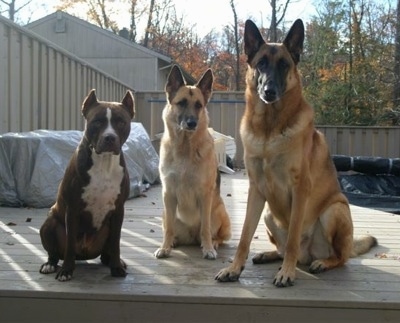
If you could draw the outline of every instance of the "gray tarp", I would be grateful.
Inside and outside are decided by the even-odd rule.
[[[0,206],[26,206],[38,208],[49,207],[54,203],[58,187],[70,158],[82,138],[83,132],[79,131],[58,131],[39,130],[25,133],[7,133],[0,136]],[[140,195],[144,188],[146,183],[151,184],[159,181],[159,174],[158,170],[159,158],[144,127],[139,123],[132,123],[130,136],[124,145],[123,149],[130,178],[130,198]]]

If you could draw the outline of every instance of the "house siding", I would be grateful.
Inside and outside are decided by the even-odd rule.
[[[57,12],[35,22],[28,24],[26,27],[45,38],[57,44],[63,48],[109,74],[117,78],[138,91],[157,90],[162,90],[164,87],[165,79],[169,72],[168,66],[172,63],[172,59],[134,43],[111,32],[98,27],[83,20],[63,12]]]

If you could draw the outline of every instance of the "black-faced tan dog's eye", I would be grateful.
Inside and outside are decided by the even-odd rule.
[[[264,57],[264,58],[260,60],[257,64],[257,66],[256,66],[258,70],[265,70],[268,66],[268,59]]]
[[[284,69],[286,69],[290,67],[290,64],[286,59],[282,58],[278,61],[278,64],[279,68]]]

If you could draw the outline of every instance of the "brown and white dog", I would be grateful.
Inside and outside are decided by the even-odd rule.
[[[232,264],[218,273],[216,279],[221,282],[238,280],[249,252],[249,247],[263,210],[267,202],[267,213],[265,221],[270,239],[277,249],[257,254],[253,259],[253,263],[259,264],[283,259],[283,263],[274,280],[274,284],[279,287],[290,286],[295,281],[296,263],[307,264],[311,273],[318,273],[344,264],[350,258],[366,252],[378,242],[370,235],[353,240],[353,227],[348,200],[341,192],[336,173],[324,136],[315,129],[313,109],[303,97],[300,75],[297,68],[302,50],[304,37],[304,27],[301,20],[297,20],[290,29],[283,43],[266,43],[254,23],[248,19],[245,25],[244,40],[248,66],[246,77],[246,107],[241,123],[240,131],[244,149],[244,159],[249,178],[249,190],[245,220],[239,245]]]
[[[82,105],[82,113],[86,120],[86,124],[84,134],[66,169],[65,174],[59,187],[56,203],[52,206],[46,219],[40,230],[41,241],[44,248],[48,253],[48,261],[41,266],[40,273],[47,274],[56,272],[59,259],[63,260],[62,268],[57,272],[56,278],[60,281],[67,281],[71,279],[75,266],[75,260],[83,260],[94,259],[100,255],[102,263],[110,267],[112,276],[119,277],[126,277],[126,265],[120,257],[120,241],[121,229],[124,216],[124,204],[129,194],[129,178],[125,163],[122,147],[129,135],[131,122],[135,112],[133,94],[128,90],[121,103],[97,101],[95,90],[91,90]]]
[[[167,104],[163,110],[164,132],[161,142],[160,151],[160,174],[164,207],[163,221],[164,237],[162,245],[155,253],[156,258],[164,258],[170,256],[171,248],[178,245],[201,244],[204,259],[216,259],[217,255],[216,248],[224,241],[229,239],[231,234],[230,220],[223,201],[220,195],[220,178],[214,145],[214,140],[208,130],[209,119],[206,106],[212,94],[213,75],[210,69],[206,71],[196,85],[192,86],[186,84],[179,67],[175,65],[169,74],[166,86]]]

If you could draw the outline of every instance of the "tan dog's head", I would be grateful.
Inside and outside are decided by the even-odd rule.
[[[194,132],[200,125],[208,127],[208,117],[206,107],[212,93],[213,75],[211,69],[208,69],[194,86],[187,85],[180,69],[177,65],[174,65],[171,70],[165,88],[168,106],[167,105],[168,121],[175,123],[178,130],[189,131]]]
[[[252,87],[256,87],[257,92],[261,100],[268,104],[270,104],[280,100],[284,94],[300,82],[297,67],[303,47],[304,35],[304,26],[302,21],[299,19],[294,22],[283,43],[266,43],[260,33],[259,29],[250,19],[245,22],[244,43],[245,54],[247,55],[248,69],[246,80],[248,85]]]

